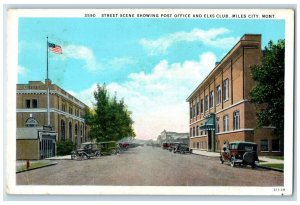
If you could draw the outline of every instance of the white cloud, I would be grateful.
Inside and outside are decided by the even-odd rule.
[[[66,45],[61,49],[63,49],[63,53],[61,56],[63,60],[70,58],[84,61],[85,63],[85,68],[89,71],[95,71],[101,67],[102,66],[98,63],[97,62],[94,54],[92,50],[89,48],[85,46],[79,45]]]
[[[71,90],[68,90],[67,92],[74,96],[90,107],[92,107],[94,102],[95,102],[94,97],[94,95],[93,94],[97,87],[97,84],[96,83],[94,84],[88,88],[79,92],[75,92]]]
[[[178,32],[166,35],[159,38],[155,40],[142,39],[138,42],[149,52],[149,55],[155,55],[166,54],[168,49],[175,43],[180,42],[193,42],[197,41],[209,46],[225,49],[232,47],[238,40],[238,38],[230,37],[218,37],[218,36],[226,34],[230,32],[227,28],[218,28],[216,29],[205,30],[199,29],[194,29],[189,32]]]
[[[216,57],[213,53],[208,52],[200,55],[198,61],[187,61],[180,63],[175,63],[171,64],[167,61],[163,60],[154,67],[150,73],[139,72],[130,74],[127,82],[123,83],[111,83],[106,86],[111,94],[117,93],[118,98],[124,98],[125,102],[132,113],[133,120],[135,121],[134,126],[138,138],[142,138],[146,139],[155,138],[165,129],[170,131],[185,132],[189,132],[188,116],[189,112],[188,105],[185,101],[189,95],[207,75],[215,65]],[[89,88],[78,93],[70,91],[69,92],[90,106],[92,105],[93,97],[93,92],[96,88],[96,83]]]
[[[123,66],[128,65],[135,64],[136,62],[133,58],[129,57],[118,57],[114,58],[108,62],[108,64],[111,68],[115,69],[119,69],[125,67]]]
[[[28,71],[26,68],[20,65],[18,65],[18,74],[22,75],[26,75]]]

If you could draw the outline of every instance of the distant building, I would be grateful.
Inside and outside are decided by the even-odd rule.
[[[180,142],[188,144],[189,142],[189,133],[182,133],[172,132],[164,130],[158,137],[157,140],[158,143],[161,144],[165,142]]]
[[[225,56],[220,62],[216,63],[215,67],[210,73],[190,95],[187,99],[189,103],[190,113],[190,147],[194,149],[198,149],[210,151],[220,151],[222,144],[226,141],[230,142],[235,141],[248,141],[258,143],[258,151],[260,155],[283,155],[283,139],[272,134],[274,127],[268,126],[259,129],[257,128],[256,109],[254,105],[250,103],[249,93],[255,85],[255,81],[251,78],[251,66],[261,63],[262,54],[261,47],[261,35],[250,35],[246,34],[240,40]]]
[[[16,110],[17,120],[17,140],[23,140],[30,139],[39,139],[40,141],[39,147],[41,158],[45,157],[42,152],[47,153],[47,157],[55,155],[56,145],[56,141],[61,141],[68,140],[78,144],[89,140],[89,129],[84,120],[85,109],[88,107],[69,93],[49,81],[50,93],[50,127],[44,125],[48,125],[47,119],[47,88],[46,84],[40,81],[29,81],[29,84],[17,84],[16,98],[17,100]],[[48,130],[48,134],[38,135],[44,130]],[[21,141],[17,143],[21,147]],[[49,150],[46,152],[42,151],[45,149]],[[19,153],[19,159],[22,154]],[[27,130],[26,128],[32,128]]]

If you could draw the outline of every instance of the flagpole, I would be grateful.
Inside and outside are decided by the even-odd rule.
[[[48,37],[47,35],[47,64],[46,69],[47,67],[46,73],[46,77],[47,93],[47,125],[50,126],[50,90],[49,86],[50,82],[48,74],[48,52],[49,48]]]
[[[49,47],[48,49],[49,44],[48,41],[48,37],[47,35],[47,48],[46,46],[47,50],[47,61],[46,74],[46,80],[48,80],[48,53]]]

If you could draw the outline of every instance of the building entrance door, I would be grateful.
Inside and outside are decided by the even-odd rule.
[[[208,151],[212,151],[212,131],[210,130],[206,131],[208,132]]]
[[[57,148],[56,143],[57,133],[54,131],[52,131],[52,128],[48,128],[48,130],[46,126],[44,126],[43,130],[39,130],[38,133],[40,143],[39,144],[39,150],[40,158],[43,159],[51,157],[55,157]]]
[[[56,142],[55,137],[54,137],[50,135],[42,135],[42,138],[40,142],[40,153],[41,159],[47,158],[55,156],[56,152]]]

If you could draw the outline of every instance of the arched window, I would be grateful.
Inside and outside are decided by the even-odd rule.
[[[73,123],[69,122],[69,141],[73,142],[72,141],[72,124]]]
[[[63,140],[64,142],[65,138],[65,121],[63,120],[61,120],[61,140]]]
[[[75,124],[75,143],[78,143],[78,124]]]
[[[30,117],[26,120],[25,125],[27,127],[37,127],[38,123],[36,119],[32,117]]]

